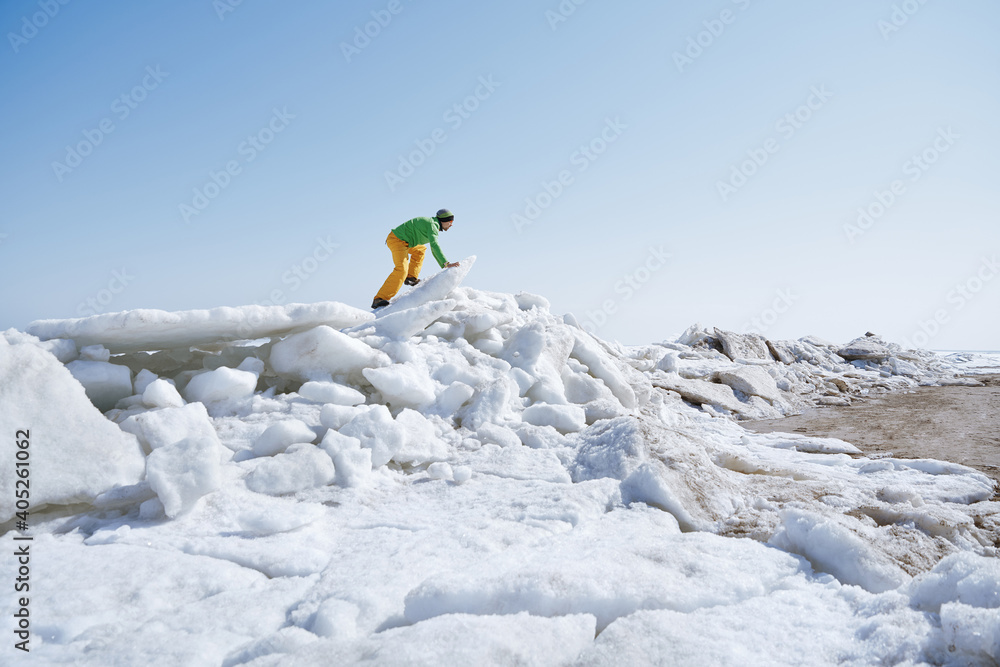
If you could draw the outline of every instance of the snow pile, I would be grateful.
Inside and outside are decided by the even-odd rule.
[[[7,331],[0,339],[0,430],[4,434],[0,447],[4,463],[0,467],[0,522],[7,522],[16,514],[16,498],[30,498],[30,506],[37,509],[47,505],[66,505],[89,502],[112,487],[134,484],[141,480],[144,468],[143,455],[135,437],[107,421],[88,399],[83,387],[51,353],[34,344],[30,337]],[[15,495],[15,487],[28,493]],[[28,445],[18,448],[18,441],[26,441]]]
[[[745,431],[738,422],[925,384],[957,382],[958,360],[900,348],[869,334],[840,347],[813,337],[786,342],[694,326],[675,341],[628,348],[589,336],[571,316],[555,316],[542,296],[488,293],[462,285],[475,258],[429,278],[373,317],[336,304],[286,309],[248,333],[236,309],[158,315],[117,314],[32,325],[37,334],[78,336],[74,344],[8,332],[0,350],[8,430],[29,426],[39,448],[32,479],[60,489],[59,502],[94,502],[71,516],[43,510],[34,494],[31,529],[39,552],[37,597],[47,616],[34,638],[38,660],[137,663],[156,655],[175,664],[435,664],[449,659],[472,664],[770,664],[881,663],[989,664],[998,647],[1000,511],[990,479],[960,465],[926,460],[868,459],[846,441]],[[102,417],[86,397],[106,407],[113,395],[83,388],[111,384],[66,370],[79,359],[125,369],[131,386]],[[43,459],[43,437],[42,432],[63,459]],[[88,419],[68,431],[66,413]],[[17,382],[31,363],[37,380]],[[88,465],[106,475],[92,480]]]

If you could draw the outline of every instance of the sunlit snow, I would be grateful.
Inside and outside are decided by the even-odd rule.
[[[957,375],[996,367],[995,359],[907,350],[869,335],[839,346],[814,337],[779,342],[695,325],[676,340],[629,348],[594,337],[536,295],[483,292],[464,285],[474,257],[419,284],[376,315],[338,303],[163,313],[138,311],[38,324],[0,336],[2,432],[31,431],[32,653],[13,656],[17,664],[308,665],[358,664],[702,665],[936,664],[992,664],[1000,652],[1000,508],[991,479],[967,467],[941,461],[866,457],[849,442],[789,434],[748,432],[739,421],[787,416],[808,407],[924,385],[961,382]],[[16,533],[12,439],[0,443],[0,515],[7,538]],[[0,559],[0,579],[13,582],[17,564]],[[5,612],[0,628],[12,644],[14,618]]]

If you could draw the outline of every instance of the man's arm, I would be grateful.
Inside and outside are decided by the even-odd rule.
[[[434,257],[441,268],[445,268],[452,265],[447,262],[447,261],[439,245],[436,237],[432,237],[429,242]]]

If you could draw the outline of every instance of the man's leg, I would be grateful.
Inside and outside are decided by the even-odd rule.
[[[409,270],[407,276],[409,278],[418,279],[420,274],[426,249],[426,245],[421,245],[409,249]]]
[[[375,297],[376,300],[381,299],[388,301],[398,293],[403,284],[408,268],[408,245],[391,233],[387,238],[386,243],[392,254],[394,268],[380,289]]]

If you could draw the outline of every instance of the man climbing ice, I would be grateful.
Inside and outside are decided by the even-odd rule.
[[[453,225],[454,217],[453,213],[447,209],[440,209],[433,218],[419,217],[411,219],[392,230],[385,241],[390,250],[394,264],[394,268],[374,298],[372,308],[377,309],[388,305],[390,299],[396,295],[404,283],[411,286],[417,285],[426,249],[426,244],[430,244],[433,256],[441,268],[459,267],[459,262],[447,262],[437,241],[439,231],[447,231]]]

